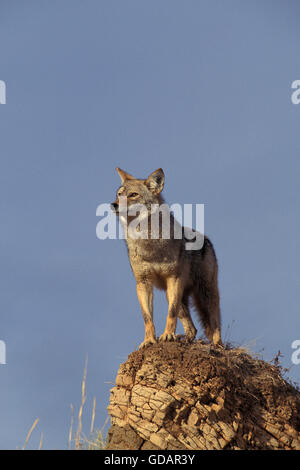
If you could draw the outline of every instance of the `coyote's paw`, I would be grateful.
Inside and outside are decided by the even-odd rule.
[[[140,345],[138,349],[139,349],[139,350],[144,348],[152,344],[158,343],[156,342],[158,341],[154,338],[149,338],[151,339],[144,340]]]
[[[191,343],[193,342],[195,338],[195,334],[185,334],[183,335],[176,335],[176,339],[181,341],[185,343]]]
[[[175,333],[164,333],[160,336],[159,340],[162,341],[176,341],[176,337]]]
[[[225,349],[225,347],[222,341],[221,340],[217,343],[213,345],[218,348]]]
[[[193,342],[196,336],[196,333],[192,331],[191,332],[187,332],[185,335],[185,341],[189,343]]]

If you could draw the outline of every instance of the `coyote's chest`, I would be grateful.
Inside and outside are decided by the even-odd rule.
[[[164,287],[165,279],[169,276],[178,275],[180,252],[180,247],[179,240],[160,240],[127,240],[128,251],[130,263],[136,279],[142,279],[151,280],[159,287]]]

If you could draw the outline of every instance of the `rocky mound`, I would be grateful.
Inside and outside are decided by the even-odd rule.
[[[300,449],[300,392],[282,378],[280,367],[255,358],[240,348],[226,349],[210,345],[200,340],[189,344],[182,341],[156,344],[130,354],[127,361],[121,365],[116,380],[116,386],[111,390],[110,403],[108,408],[111,419],[107,448],[112,450],[121,449],[188,449],[196,450],[211,449]]]

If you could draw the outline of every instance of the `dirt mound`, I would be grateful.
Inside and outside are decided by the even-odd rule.
[[[112,419],[112,426],[109,432],[108,449],[265,449],[270,448],[300,449],[300,392],[282,378],[280,367],[254,358],[241,348],[225,349],[211,345],[200,340],[190,344],[180,341],[156,344],[130,354],[127,361],[120,367],[116,381],[116,386],[111,391],[110,405],[108,409]]]

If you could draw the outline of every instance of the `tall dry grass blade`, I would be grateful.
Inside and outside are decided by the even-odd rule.
[[[72,404],[70,405],[71,411],[71,422],[69,432],[68,443],[68,447],[70,451],[71,448],[72,436],[73,430],[74,414],[74,408]]]
[[[34,422],[29,431],[27,435],[26,439],[22,448],[23,451],[26,447],[26,445],[27,445],[31,435],[34,429],[39,421],[39,418],[37,418]]]
[[[94,397],[93,402],[92,418],[91,423],[90,434],[92,434],[94,430],[94,423],[95,417],[96,401],[96,397]]]
[[[39,445],[38,450],[41,450],[43,441],[43,433],[42,431]]]
[[[86,397],[85,393],[86,383],[87,370],[88,356],[86,359],[82,384],[82,398],[78,416],[78,426],[75,441],[76,450],[80,448],[80,439],[82,431],[82,416],[83,408],[85,403]]]

